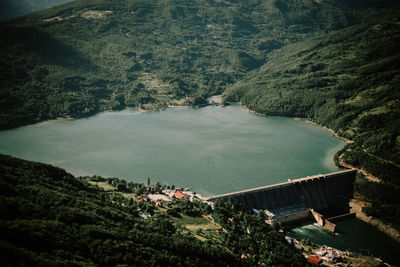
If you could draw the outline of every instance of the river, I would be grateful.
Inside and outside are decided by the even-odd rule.
[[[120,177],[130,181],[145,182],[148,176],[152,182],[159,181],[165,184],[194,188],[193,190],[204,195],[218,194],[277,183],[305,176],[336,171],[333,160],[334,153],[344,146],[344,142],[317,126],[308,124],[303,120],[293,118],[262,116],[250,113],[240,106],[233,105],[228,107],[210,106],[199,108],[172,108],[161,111],[141,112],[134,109],[112,112],[103,112],[88,118],[72,120],[60,120],[40,123],[0,132],[0,153],[13,155],[20,158],[52,164],[63,168],[75,175],[100,175],[106,177]]]
[[[385,261],[398,266],[400,265],[400,257],[399,253],[400,249],[400,243],[393,240],[372,226],[356,218],[335,222],[337,226],[338,232],[334,234],[328,230],[315,223],[313,224],[305,224],[297,227],[291,230],[291,234],[298,239],[308,239],[314,243],[354,252],[365,255],[369,255],[382,258]]]

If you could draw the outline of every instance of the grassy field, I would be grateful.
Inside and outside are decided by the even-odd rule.
[[[106,191],[114,191],[116,188],[113,186],[105,182],[99,182],[88,180],[88,183],[92,185],[97,185],[99,188],[103,188],[105,192]]]

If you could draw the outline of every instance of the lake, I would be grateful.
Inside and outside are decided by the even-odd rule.
[[[194,191],[206,195],[218,194],[282,182],[295,178],[337,171],[332,158],[336,152],[344,146],[344,142],[318,126],[307,123],[303,120],[291,118],[255,115],[236,105],[226,107],[210,106],[199,108],[172,108],[161,111],[141,112],[134,109],[112,112],[104,112],[88,118],[72,120],[60,120],[40,123],[0,132],[0,153],[13,155],[20,158],[47,163],[64,168],[71,173],[78,176],[89,175],[100,175],[106,177],[119,177],[130,181],[145,182],[148,176],[154,184],[157,180],[164,184],[193,188]]]

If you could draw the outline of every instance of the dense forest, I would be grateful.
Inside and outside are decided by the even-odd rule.
[[[373,204],[365,211],[399,228],[398,216],[400,208],[398,200],[400,181],[400,5],[397,0],[251,0],[246,2],[233,0],[166,1],[150,0],[79,0],[0,23],[0,129],[7,129],[59,117],[85,117],[103,110],[121,109],[130,106],[146,109],[160,109],[172,105],[203,105],[209,95],[222,94],[225,103],[238,102],[258,113],[270,115],[299,116],[328,127],[351,142],[335,156],[352,165],[363,169],[382,179],[384,183],[372,183],[359,178],[355,189]],[[112,251],[118,240],[124,240],[124,249],[130,249],[135,242],[147,249],[144,257],[158,262],[163,256],[158,253],[161,249],[146,242],[154,237],[139,241],[138,234],[129,232],[128,225],[138,225],[134,210],[102,203],[102,193],[86,186],[61,170],[54,173],[54,168],[2,157],[2,189],[4,216],[2,232],[13,231],[20,239],[2,241],[3,251],[9,251],[8,255],[23,254],[27,263],[37,258],[50,265],[55,262],[101,264],[93,255],[107,250],[104,264],[115,264],[116,258]],[[189,242],[190,251],[200,253],[194,261],[203,261],[203,257],[238,264],[237,256],[214,251],[212,246],[204,247],[200,242],[177,236],[167,219],[141,223],[137,231],[146,236],[152,227],[162,228],[173,250],[166,251],[168,259],[175,259],[181,249],[171,244]],[[23,247],[22,241],[30,234],[29,227],[36,229],[45,240],[50,235],[44,231],[51,228],[64,235],[55,246],[59,249],[50,253],[50,246],[35,251],[35,237]],[[72,218],[82,219],[83,224],[69,225],[51,212],[61,198],[56,196],[65,196]],[[87,215],[79,213],[77,207],[84,204],[92,207],[94,202],[101,211],[100,215],[93,215],[88,207]],[[96,239],[109,240],[107,247],[88,249]],[[65,245],[75,238],[81,241],[78,249],[85,247],[85,252],[74,253],[76,247]],[[37,202],[32,196],[40,191],[38,196],[49,197],[51,205]],[[78,227],[89,224],[86,236],[77,236]],[[49,226],[40,228],[34,220],[49,220]],[[104,234],[108,224],[118,226],[108,235]],[[33,204],[21,199],[24,194],[32,197]],[[234,241],[229,251],[241,250]],[[101,218],[98,224],[93,224],[93,216]],[[180,257],[180,264],[186,264],[185,258]],[[56,212],[62,214],[64,210],[56,208]],[[278,256],[275,262],[283,263]],[[264,248],[254,243],[252,247]],[[65,190],[58,183],[65,184]]]
[[[82,178],[78,179],[59,168],[44,164],[21,160],[0,154],[0,261],[2,266],[114,266],[120,264],[154,266],[252,266],[262,262],[276,266],[302,266],[306,265],[304,257],[286,242],[283,235],[274,230],[261,219],[236,205],[229,203],[219,203],[213,212],[207,204],[199,202],[177,201],[169,212],[159,212],[159,216],[147,220],[138,216],[138,207],[145,208],[152,205],[126,199],[116,192],[107,192],[100,188],[89,184]],[[173,222],[174,217],[189,215],[195,217],[210,212],[227,230],[218,235],[218,239],[205,242],[181,233]],[[251,257],[241,258],[242,253],[251,253]],[[231,225],[227,219],[233,217],[237,221]],[[136,184],[132,188],[144,187]]]

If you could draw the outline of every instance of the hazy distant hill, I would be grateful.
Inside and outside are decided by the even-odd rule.
[[[74,0],[0,0],[0,20],[5,20],[13,18],[36,11],[42,10],[57,5],[73,1]]]

